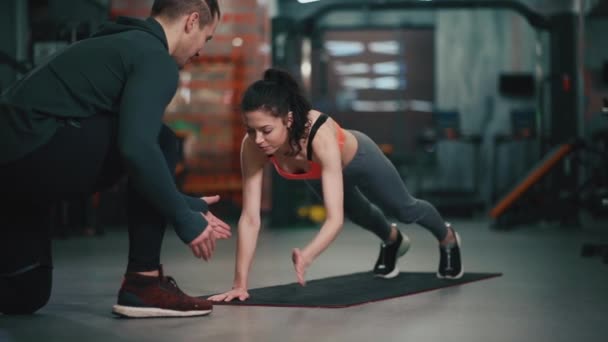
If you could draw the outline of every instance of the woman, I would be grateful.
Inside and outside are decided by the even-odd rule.
[[[440,243],[440,262],[437,274],[439,278],[459,278],[464,274],[460,260],[459,237],[432,205],[425,201],[412,198],[395,168],[371,139],[361,132],[342,129],[333,119],[313,109],[301,92],[295,80],[286,72],[270,68],[264,73],[264,78],[251,85],[244,94],[241,107],[247,132],[241,147],[241,163],[243,179],[243,207],[239,222],[235,276],[232,290],[210,297],[211,301],[230,301],[236,297],[241,301],[248,298],[248,274],[253,257],[261,222],[260,207],[264,164],[272,162],[277,172],[285,178],[307,181],[323,199],[327,214],[319,232],[311,242],[302,249],[295,248],[291,254],[298,282],[305,286],[304,273],[317,256],[324,251],[337,236],[343,225],[344,214],[355,223],[377,235],[382,240],[380,254],[373,271],[377,277],[392,278],[399,274],[395,261],[409,249],[409,239],[387,220],[380,208],[404,223],[417,223],[431,232]]]

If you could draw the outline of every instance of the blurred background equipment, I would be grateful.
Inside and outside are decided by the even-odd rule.
[[[181,72],[180,87],[167,111],[166,121],[181,138],[182,160],[176,171],[178,185],[183,191],[195,195],[219,193],[224,199],[218,207],[219,213],[237,217],[240,208],[241,192],[238,150],[243,133],[238,106],[241,92],[271,64],[289,71],[301,82],[314,107],[331,115],[345,127],[360,130],[370,135],[395,165],[413,194],[431,201],[447,216],[489,219],[497,228],[561,218],[539,209],[530,216],[517,207],[551,207],[551,201],[579,189],[602,189],[601,164],[593,149],[601,150],[607,121],[600,115],[608,87],[608,54],[603,44],[608,6],[605,2],[593,0],[579,2],[580,7],[564,6],[565,2],[472,0],[462,1],[323,0],[304,4],[294,0],[226,0],[221,3],[223,15],[218,31],[202,56]],[[102,22],[123,15],[146,18],[153,0],[9,0],[0,2],[0,39],[0,90],[56,52],[94,32]],[[273,228],[312,222],[308,216],[298,215],[298,209],[322,204],[301,183],[281,180],[270,167],[265,172],[262,210]],[[522,197],[497,218],[487,214],[521,182],[546,156],[575,138],[586,143],[578,144]],[[111,205],[122,192],[118,188],[99,195],[100,222],[121,222],[122,213]],[[580,205],[571,205],[573,216],[599,214],[601,207],[593,207],[598,191],[578,194]]]

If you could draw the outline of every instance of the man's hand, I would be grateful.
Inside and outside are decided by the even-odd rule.
[[[204,231],[194,240],[189,245],[193,253],[197,258],[201,258],[207,261],[210,259],[215,249],[216,239],[228,239],[231,235],[231,230],[230,226],[218,218],[209,211],[205,214],[201,213],[206,220],[208,224]],[[219,195],[200,198],[208,204],[217,203],[220,199]]]
[[[215,243],[216,237],[213,230],[208,226],[205,229],[196,239],[189,243],[189,247],[190,247],[194,255],[198,258],[202,258],[207,262],[211,257],[215,248]]]
[[[228,224],[221,220],[211,213],[210,209],[206,214],[202,214],[205,218],[209,224],[207,228],[210,228],[214,231],[216,238],[223,239],[228,239],[231,235],[231,228]],[[217,203],[220,199],[220,195],[211,196],[203,197],[202,198],[208,205],[210,204]]]
[[[205,229],[212,229],[216,238],[221,239],[228,239],[231,235],[231,230],[230,226],[218,218],[209,211],[205,214],[202,214],[208,222],[208,227]]]

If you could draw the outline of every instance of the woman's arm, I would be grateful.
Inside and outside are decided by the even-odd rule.
[[[234,278],[232,290],[208,298],[213,301],[230,301],[235,298],[242,300],[246,300],[249,296],[247,292],[248,284],[248,276],[254,255],[261,224],[260,213],[262,190],[263,169],[266,162],[267,158],[246,136],[243,140],[241,147],[241,161],[243,192],[243,205],[238,225],[237,247]]]
[[[314,259],[326,249],[332,243],[339,233],[343,225],[344,218],[343,201],[343,185],[341,155],[335,134],[333,128],[329,125],[325,125],[318,130],[313,141],[313,150],[316,161],[320,163],[322,168],[322,180],[323,198],[326,211],[326,219],[318,233],[309,244],[300,251],[299,249],[294,249],[292,256],[297,277],[300,284],[304,285],[304,273],[306,269]]]

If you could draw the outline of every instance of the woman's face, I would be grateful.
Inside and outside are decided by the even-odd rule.
[[[289,128],[291,124],[291,113],[288,114],[288,119],[286,120],[280,117],[275,117],[270,113],[266,111],[256,110],[244,114],[243,118],[247,133],[251,139],[253,139],[258,148],[267,155],[275,154],[278,150],[288,148],[288,140]]]

